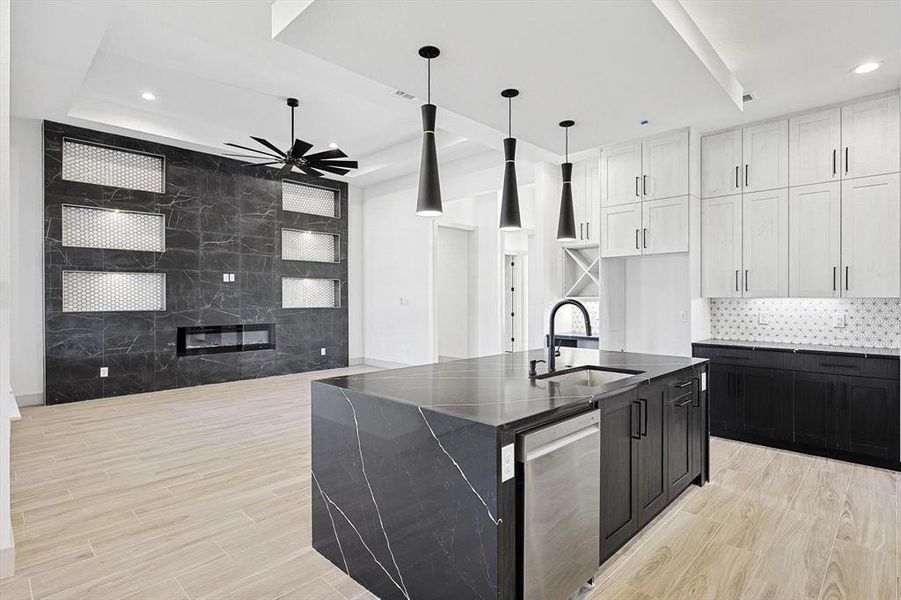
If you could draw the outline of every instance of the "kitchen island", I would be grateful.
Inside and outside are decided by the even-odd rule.
[[[522,574],[526,520],[523,466],[513,455],[527,434],[593,411],[599,418],[600,473],[589,473],[600,489],[596,552],[598,565],[633,536],[692,482],[702,486],[707,477],[706,359],[563,348],[557,362],[558,372],[580,365],[596,365],[610,371],[575,372],[542,379],[528,377],[529,361],[543,358],[543,351],[523,352],[326,379],[312,383],[312,452],[313,548],[380,598],[519,598],[530,573]],[[561,512],[579,500],[574,489],[555,489]]]

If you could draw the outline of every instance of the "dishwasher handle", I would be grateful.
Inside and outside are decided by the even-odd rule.
[[[524,462],[529,462],[561,449],[587,437],[600,433],[600,424],[594,424],[580,430],[570,433],[545,444],[529,450],[525,455]]]

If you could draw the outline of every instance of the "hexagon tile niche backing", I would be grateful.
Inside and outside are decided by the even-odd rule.
[[[338,195],[335,190],[315,187],[287,181],[282,181],[282,206],[283,210],[321,216],[338,218]]]
[[[165,248],[165,217],[159,213],[146,213],[68,205],[62,205],[62,234],[64,246],[123,250],[163,252]]]
[[[711,338],[725,340],[771,342],[880,348],[895,348],[901,346],[901,300],[880,298],[801,298],[745,299],[717,298],[710,300]],[[834,327],[832,320],[835,313],[844,313],[845,327]],[[761,324],[758,316],[762,313],[765,323]]]
[[[160,193],[165,193],[165,159],[161,156],[137,152],[121,150],[105,146],[68,139],[64,139],[62,157],[62,179],[71,181]]]
[[[289,229],[282,229],[282,260],[288,260],[335,263],[339,261],[339,236],[333,234]]]
[[[328,279],[283,277],[282,282],[282,308],[340,308],[339,297],[340,281]]]
[[[165,297],[166,277],[164,273],[73,271],[62,271],[62,312],[142,311],[158,311],[165,310],[166,301]]]

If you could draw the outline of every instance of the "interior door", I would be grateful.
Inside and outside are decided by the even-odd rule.
[[[646,255],[688,251],[689,239],[689,196],[680,196],[666,199],[646,201],[642,203],[642,253]]]
[[[793,297],[840,297],[841,239],[841,183],[837,181],[794,188],[789,189],[789,295]]]
[[[608,207],[602,207],[601,212],[601,254],[603,258],[640,255],[641,251],[642,206],[641,202]]]
[[[639,528],[647,523],[665,507],[667,501],[665,427],[665,385],[661,383],[647,385],[639,390],[640,416],[640,429],[641,437],[638,447],[638,500]]]
[[[842,245],[841,252],[843,265],[842,276],[842,295],[846,297],[898,297],[901,283],[901,260],[899,256],[899,192],[899,174],[894,174],[842,181]]]
[[[601,561],[605,560],[634,535],[638,528],[638,511],[636,490],[638,483],[638,446],[641,435],[637,391],[621,394],[601,404],[601,516]]]
[[[688,132],[684,130],[678,132],[653,138],[642,143],[642,191],[644,200],[654,200],[686,195],[689,193],[688,168]]]
[[[716,198],[706,198],[701,200],[701,210],[702,296],[707,297],[741,297],[740,276],[742,261],[742,196],[740,194]]]
[[[612,206],[641,201],[641,144],[636,142],[611,147],[603,149],[601,162],[602,166],[601,174],[602,191],[601,200],[602,206]]]
[[[704,137],[701,140],[701,198],[718,197],[737,193],[741,191],[740,167],[742,160],[742,131],[738,129]]]
[[[791,187],[839,180],[841,159],[839,155],[841,147],[841,109],[835,108],[793,117],[789,121],[789,179]]]
[[[788,189],[782,189],[743,194],[743,207],[742,257],[744,269],[741,276],[742,295],[747,298],[760,297],[784,297],[788,295]]]
[[[788,121],[784,119],[744,128],[742,132],[742,154],[744,163],[742,168],[743,190],[747,193],[787,187],[789,166]]]
[[[839,378],[840,397],[837,432],[839,448],[848,451],[897,461],[899,457],[899,389],[897,381],[891,380],[849,376]]]
[[[843,169],[841,173],[843,178],[856,178],[895,172],[899,171],[899,96],[895,93],[889,96],[857,102],[841,108],[842,128],[841,134],[843,148],[842,161]]]

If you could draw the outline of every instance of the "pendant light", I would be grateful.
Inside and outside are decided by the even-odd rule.
[[[439,56],[440,50],[433,46],[425,46],[419,49],[419,55],[428,60],[428,88],[427,103],[421,106],[421,111],[423,130],[423,140],[416,215],[432,217],[442,215],[443,211],[440,187],[435,136],[436,114],[437,107],[431,103],[430,95],[431,91],[431,60]]]
[[[506,89],[501,92],[501,96],[508,99],[508,137],[503,140],[505,161],[504,175],[500,215],[500,230],[505,231],[515,231],[521,229],[521,223],[515,164],[515,157],[516,139],[512,137],[512,99],[520,94],[517,89]]]
[[[575,223],[572,188],[571,183],[573,166],[568,159],[568,129],[575,124],[573,120],[564,120],[558,124],[565,130],[565,162],[561,165],[562,175],[562,190],[558,222],[557,241],[576,241]]]

